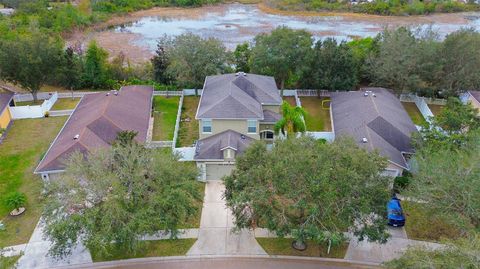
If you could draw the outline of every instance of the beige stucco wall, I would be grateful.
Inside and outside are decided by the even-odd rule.
[[[1,111],[0,118],[0,128],[4,128],[8,127],[9,124],[11,120],[11,115],[10,111],[8,107],[6,107],[2,113]]]
[[[276,113],[280,113],[280,106],[276,105],[277,106],[264,105],[262,106],[263,110],[268,110],[272,111]]]
[[[390,162],[389,163],[387,167],[387,170],[397,170],[399,173],[400,176],[402,174],[404,169],[401,167]]]
[[[202,123],[200,120],[199,127],[199,138],[202,139],[222,132],[230,129],[246,135],[255,139],[259,139],[259,132],[258,134],[259,127],[259,123],[257,120],[257,133],[253,134],[251,134],[247,133],[247,120],[225,120],[213,119],[212,122],[212,131],[210,134],[206,134],[202,133]]]

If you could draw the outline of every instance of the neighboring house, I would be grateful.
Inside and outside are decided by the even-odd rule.
[[[199,141],[197,141],[194,159],[202,173],[201,180],[219,179],[223,176],[230,173],[234,166],[235,157],[243,153],[246,148],[252,141],[261,139],[271,143],[274,138],[274,124],[281,118],[280,107],[282,100],[273,77],[242,73],[236,73],[206,77],[196,116],[199,121]]]
[[[363,91],[345,92],[339,92],[331,93],[331,110],[335,135],[337,138],[343,135],[352,137],[360,146],[372,151],[377,150],[383,156],[387,157],[389,161],[387,169],[388,174],[395,176],[402,174],[403,170],[409,170],[408,161],[408,156],[414,152],[411,142],[411,134],[418,131],[417,130],[411,119],[403,107],[398,98],[387,90],[382,88],[368,88]]]
[[[12,121],[12,117],[9,108],[10,105],[13,105],[13,99],[14,93],[10,92],[0,92],[0,129],[6,129]]]
[[[474,108],[478,109],[480,115],[480,91],[470,91],[468,92],[467,92],[465,96],[466,96],[466,103],[470,103]]]
[[[145,143],[149,127],[149,122],[151,115],[151,106],[153,94],[153,88],[149,86],[125,86],[119,91],[112,91],[85,95],[81,100],[73,112],[39,164],[35,171],[36,174],[41,174],[43,179],[48,179],[52,174],[63,172],[65,167],[64,162],[72,152],[78,151],[84,154],[96,149],[109,147],[116,138],[119,131],[135,131],[138,133],[134,140],[140,143]]]

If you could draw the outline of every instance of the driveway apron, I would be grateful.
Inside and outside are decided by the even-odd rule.
[[[188,256],[198,255],[268,255],[255,240],[253,231],[245,229],[235,232],[231,230],[234,226],[232,213],[226,206],[223,196],[225,189],[223,182],[219,180],[207,181],[205,190],[205,194],[198,239],[187,254]]]

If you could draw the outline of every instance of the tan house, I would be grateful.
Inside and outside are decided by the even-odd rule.
[[[197,142],[194,159],[202,172],[202,180],[219,179],[223,176],[230,173],[234,166],[235,157],[243,153],[250,143],[260,139],[269,142],[273,141],[274,137],[273,126],[281,117],[279,113],[282,100],[273,77],[242,73],[220,75],[206,77],[196,116],[199,121],[199,141]]]
[[[0,92],[0,129],[6,129],[10,124],[12,120],[12,116],[10,112],[9,107],[11,105],[13,105],[13,99],[14,93],[10,92]]]
[[[480,91],[470,91],[468,92],[467,93],[467,102],[471,104],[472,106],[478,110],[480,116]]]

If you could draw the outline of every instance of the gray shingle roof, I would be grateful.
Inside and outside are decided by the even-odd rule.
[[[0,113],[2,113],[6,107],[8,107],[10,102],[12,99],[14,95],[14,93],[10,93],[10,92],[8,93],[0,93]]]
[[[250,74],[226,74],[222,75],[210,76],[206,77],[201,99],[197,112],[196,119],[264,119],[262,104],[280,105],[282,101],[275,83],[273,77]]]
[[[331,102],[334,131],[336,136],[347,135],[351,137],[357,142],[359,146],[367,148],[369,150],[378,150],[381,155],[386,157],[392,162],[405,168],[408,168],[406,162],[401,152],[407,152],[412,153],[413,149],[410,142],[411,138],[411,134],[418,131],[407,113],[396,96],[385,89],[379,88],[367,88],[363,90],[370,90],[376,95],[369,94],[366,98],[364,95],[365,91],[347,92],[337,92],[331,94]],[[367,143],[362,142],[363,137],[367,139]]]
[[[479,103],[480,101],[480,91],[469,91],[469,92],[473,98],[477,100]]]
[[[249,144],[253,142],[254,139],[232,130],[226,130],[226,131],[216,134],[200,140],[197,142],[195,155],[194,158],[196,160],[223,160],[223,149],[230,148],[236,151],[237,156],[241,154],[245,151]]]
[[[118,132],[124,130],[134,131],[139,132],[134,139],[140,143],[145,143],[149,124],[153,88],[149,86],[124,86],[119,92],[118,97],[110,93],[108,97],[105,93],[88,94],[83,97],[59,134],[38,166],[35,172],[44,172],[64,169],[63,161],[74,151],[79,151],[85,154],[93,149],[108,147],[116,137]],[[79,135],[79,139],[74,139],[75,135]]]
[[[278,113],[272,112],[274,111],[267,110],[263,110],[264,118],[264,119],[259,122],[266,123],[275,123],[280,120],[282,116]]]

